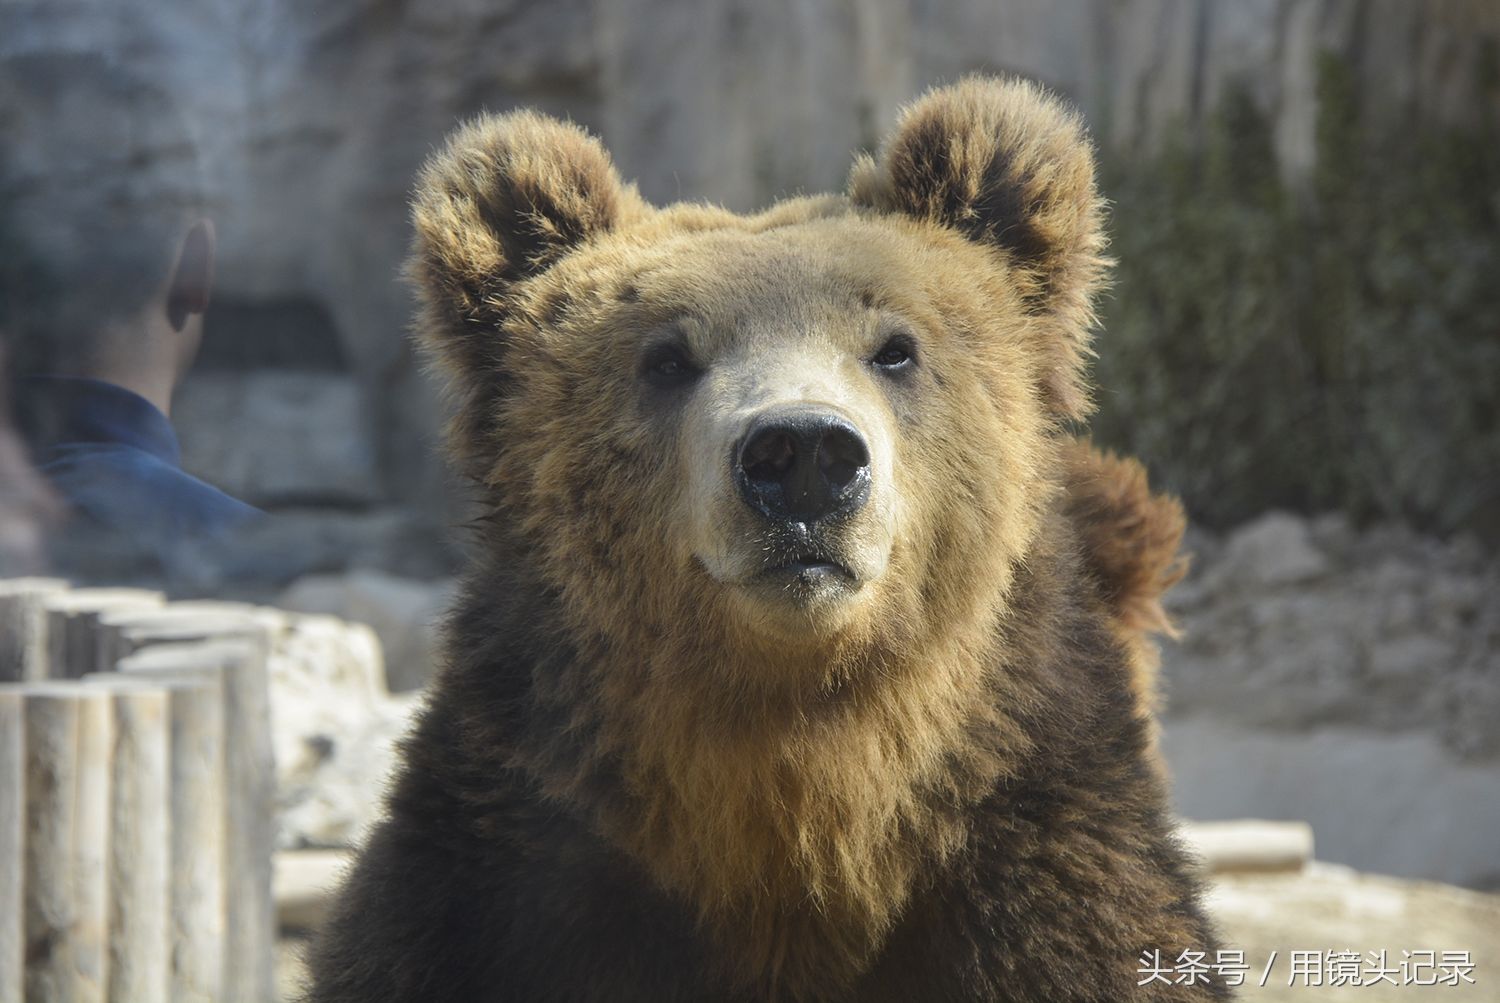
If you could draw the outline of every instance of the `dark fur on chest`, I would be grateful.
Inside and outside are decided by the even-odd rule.
[[[462,1001],[895,1000],[1095,1001],[1228,998],[1222,987],[1136,987],[1141,952],[1213,951],[1215,940],[1196,903],[1197,888],[1169,826],[1162,783],[1147,754],[1146,723],[1135,712],[1122,654],[1103,626],[1097,598],[1065,554],[1018,583],[1013,614],[1002,625],[1012,648],[1033,653],[1032,671],[1047,677],[1046,698],[1023,712],[1035,750],[1007,771],[987,795],[967,808],[965,845],[922,877],[862,977],[834,994],[767,977],[746,983],[721,940],[705,935],[690,905],[663,891],[577,808],[548,796],[536,764],[587,757],[589,737],[535,691],[573,656],[553,630],[555,606],[544,590],[496,575],[468,594],[497,597],[459,610],[449,630],[464,642],[406,749],[406,763],[390,799],[390,818],[373,834],[313,954],[314,1001]],[[594,763],[585,797],[628,799],[607,759]]]

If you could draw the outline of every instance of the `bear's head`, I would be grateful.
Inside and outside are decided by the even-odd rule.
[[[618,176],[604,148],[579,128],[528,112],[481,118],[460,129],[422,172],[413,209],[417,235],[409,269],[422,303],[419,334],[457,398],[451,445],[493,509],[511,555],[530,562],[582,627],[605,636],[696,634],[731,646],[751,678],[829,679],[860,652],[919,639],[929,624],[961,625],[995,611],[1051,500],[1059,425],[1089,410],[1084,381],[1093,295],[1104,273],[1102,214],[1089,146],[1077,118],[1032,84],[973,79],[929,94],[907,110],[877,156],[856,161],[846,196],[790,199],[750,217],[695,203],[654,209]]]

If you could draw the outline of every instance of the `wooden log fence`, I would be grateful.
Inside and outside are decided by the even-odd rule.
[[[109,611],[160,607],[164,600],[160,593],[134,589],[78,589],[54,594],[44,598],[43,605],[46,615],[47,675],[55,679],[79,678],[93,668],[92,653],[96,644],[94,637],[99,619]]]
[[[210,1003],[224,998],[227,968],[225,952],[227,919],[225,829],[227,824],[224,734],[224,690],[221,672],[184,666],[193,653],[179,650],[162,666],[155,665],[157,651],[144,651],[134,657],[128,678],[165,690],[168,722],[168,853],[170,864],[167,886],[168,992],[160,998],[186,1003]]]
[[[0,684],[0,1003],[17,1003],[24,999],[24,912],[23,883],[19,878],[24,872],[25,787],[26,763],[23,724],[24,704],[15,684]]]
[[[48,597],[67,590],[67,583],[59,579],[24,578],[0,580],[0,683],[45,678],[48,655],[46,629],[47,615],[43,605]]]
[[[275,910],[272,892],[274,774],[270,731],[268,669],[274,619],[250,606],[225,603],[168,603],[157,593],[125,589],[71,589],[51,579],[0,580],[0,1003],[46,1000],[50,1003],[271,1003],[274,999]]]

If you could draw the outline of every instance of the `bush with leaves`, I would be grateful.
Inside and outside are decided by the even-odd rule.
[[[1106,189],[1115,202],[1112,240],[1119,263],[1114,290],[1103,305],[1104,332],[1097,371],[1101,392],[1093,433],[1101,442],[1144,457],[1164,485],[1181,493],[1196,518],[1223,526],[1276,506],[1308,511],[1340,509],[1360,520],[1396,516],[1437,532],[1471,528],[1494,540],[1500,532],[1500,128],[1456,130],[1360,114],[1347,66],[1328,56],[1320,64],[1317,165],[1310,176],[1289,180],[1280,172],[1266,118],[1243,92],[1230,92],[1195,149],[1177,141],[1149,159],[1105,164]]]

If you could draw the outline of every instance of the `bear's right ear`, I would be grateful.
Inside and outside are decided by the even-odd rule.
[[[1106,268],[1103,201],[1096,188],[1092,150],[1079,117],[1039,87],[1023,81],[970,77],[952,86],[931,91],[906,109],[876,158],[860,157],[851,174],[849,192],[853,205],[906,216],[954,230],[976,243],[994,249],[1010,262],[1028,312],[1048,319],[1052,335],[1045,349],[1050,357],[1042,388],[1055,411],[1068,418],[1081,418],[1090,409],[1082,375],[1093,321],[1092,299],[1101,286]]]
[[[422,169],[417,182],[412,209],[415,237],[406,272],[421,301],[420,337],[462,389],[475,389],[476,377],[500,375],[504,337],[501,328],[508,316],[515,284],[544,271],[569,252],[645,207],[633,187],[623,184],[603,146],[581,128],[528,110],[502,115],[484,115],[460,127]]]

